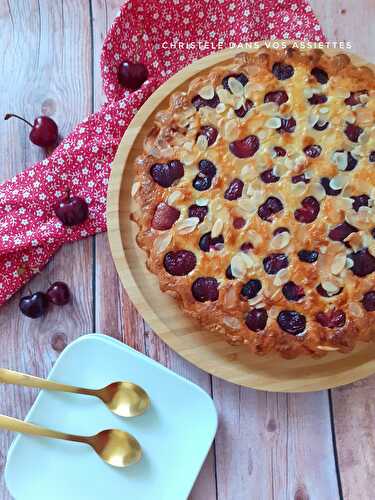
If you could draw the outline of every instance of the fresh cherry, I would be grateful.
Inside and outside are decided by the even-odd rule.
[[[229,149],[233,155],[241,159],[246,158],[252,157],[258,150],[260,145],[258,137],[254,135],[250,135],[244,138],[234,141],[229,144]]]
[[[284,284],[282,288],[282,292],[286,299],[290,301],[297,301],[305,297],[305,294],[303,288],[292,281],[290,281],[285,284]]]
[[[31,127],[31,131],[29,135],[29,138],[32,143],[38,146],[43,148],[47,148],[55,146],[58,140],[58,129],[57,125],[54,120],[49,117],[45,116],[40,116],[34,119],[34,124],[32,124],[21,116],[14,114],[6,114],[4,118],[6,120],[12,117],[15,117],[23,121]]]
[[[288,101],[288,94],[283,90],[279,90],[277,91],[268,92],[265,96],[264,99],[264,103],[273,102],[279,105],[279,106],[284,103]]]
[[[224,198],[231,201],[235,200],[241,197],[244,185],[243,181],[239,180],[241,179],[235,178],[237,179],[232,180],[229,185],[224,194]]]
[[[353,260],[354,264],[350,269],[356,276],[360,277],[364,277],[374,272],[375,270],[375,257],[370,254],[367,248],[365,248],[352,253],[348,257]]]
[[[317,251],[313,250],[300,250],[298,253],[298,255],[299,259],[303,262],[312,264],[313,263],[317,261],[319,254]]]
[[[343,223],[337,226],[330,230],[328,235],[330,239],[334,241],[338,241],[342,242],[351,234],[355,232],[358,232],[358,229],[345,221]]]
[[[188,209],[189,217],[198,217],[200,224],[204,220],[208,212],[208,206],[200,206],[196,204],[192,204]]]
[[[70,227],[76,225],[83,223],[88,217],[88,205],[84,199],[78,196],[73,196],[70,194],[70,190],[67,190],[66,196],[54,207],[54,211],[56,215],[63,224]]]
[[[143,83],[147,80],[148,76],[148,71],[145,65],[141,63],[134,63],[130,61],[125,60],[119,65],[117,75],[120,85],[127,89],[134,91],[140,88]]]
[[[322,104],[326,102],[327,102],[327,96],[323,94],[313,94],[313,96],[308,99],[308,101],[311,105],[315,105]]]
[[[287,255],[280,253],[273,253],[263,259],[263,263],[264,269],[267,274],[273,275],[277,274],[280,270],[288,267],[289,263]]]
[[[255,332],[261,331],[266,327],[268,316],[267,312],[265,308],[255,308],[250,311],[247,315],[245,321],[246,326],[251,330]]]
[[[328,76],[327,72],[321,68],[317,67],[314,67],[311,71],[311,73],[316,79],[319,83],[323,84],[327,83],[329,77]]]
[[[262,288],[262,284],[260,280],[256,279],[251,279],[245,284],[243,286],[241,290],[241,295],[243,298],[250,299],[254,298]]]
[[[215,301],[218,299],[219,295],[218,287],[219,285],[218,281],[212,277],[200,277],[193,282],[192,287],[192,292],[193,296],[197,301],[202,302],[211,301]]]
[[[254,105],[253,101],[246,99],[244,105],[237,109],[235,109],[235,113],[239,118],[243,118]]]
[[[184,167],[182,163],[178,160],[173,160],[167,163],[159,163],[153,164],[150,170],[150,174],[154,181],[164,188],[170,187],[174,182],[184,176]]]
[[[210,146],[215,143],[216,140],[218,135],[218,130],[214,127],[206,125],[207,126],[202,126],[200,130],[199,129],[198,137],[199,135],[203,135],[205,136],[207,140],[208,146]]]
[[[356,196],[354,196],[350,197],[353,199],[353,208],[357,213],[359,209],[359,208],[363,206],[368,206],[369,201],[370,199],[368,195],[364,194]]]
[[[351,123],[347,123],[347,125],[344,131],[345,135],[347,136],[350,141],[357,143],[360,135],[362,134],[363,130],[362,128],[356,125]]]
[[[322,150],[321,146],[316,144],[311,144],[313,145],[306,146],[303,151],[304,151],[305,155],[311,158],[315,158],[319,156],[321,154],[321,150]]]
[[[172,275],[177,276],[181,276],[189,274],[196,266],[196,258],[194,254],[190,251],[186,250],[178,250],[180,251],[171,252],[167,253],[164,258],[164,266],[167,272]]]
[[[288,79],[292,77],[294,73],[294,68],[290,65],[284,63],[278,62],[277,62],[273,65],[272,70],[272,72],[277,79],[280,80],[284,80]]]
[[[153,229],[160,230],[165,230],[170,229],[180,216],[180,211],[174,207],[171,206],[161,201],[157,206],[154,213],[151,225]]]
[[[294,214],[295,218],[298,222],[307,224],[312,222],[316,219],[318,215],[320,210],[320,206],[318,201],[314,197],[310,196],[301,201],[301,208],[295,210]]]
[[[368,311],[375,311],[375,293],[374,291],[370,291],[366,293],[363,298],[362,301],[364,308]]]
[[[346,316],[344,312],[340,310],[335,310],[335,309],[328,312],[320,312],[316,314],[316,319],[323,327],[332,328],[340,328],[344,326],[346,321]]]
[[[301,314],[296,311],[285,310],[280,312],[278,316],[277,321],[280,327],[285,331],[293,335],[299,335],[305,330],[306,326],[306,320],[305,316]]]
[[[267,184],[270,183],[274,183],[280,180],[280,179],[281,178],[273,173],[273,168],[271,168],[264,171],[260,174],[260,177],[263,182]]]
[[[52,303],[56,305],[62,306],[67,304],[70,300],[70,291],[68,286],[66,283],[57,281],[52,284],[48,289],[46,293],[48,300]]]
[[[317,120],[319,121],[312,127],[316,130],[319,131],[323,131],[328,127],[329,123],[328,121],[325,122],[321,120]]]
[[[277,129],[279,133],[293,133],[295,130],[296,125],[296,121],[293,117],[287,118],[283,118],[282,116],[281,121],[281,126]]]
[[[261,205],[259,206],[258,210],[258,214],[261,219],[270,222],[273,216],[274,215],[282,210],[283,210],[283,204],[278,198],[271,196]]]
[[[49,303],[48,300],[47,295],[41,292],[37,292],[30,295],[22,297],[19,303],[19,307],[22,313],[28,317],[33,319],[38,318],[42,316],[47,312]]]
[[[355,106],[362,103],[361,102],[360,97],[363,95],[368,95],[368,91],[366,90],[359,90],[361,91],[350,92],[350,96],[344,100],[345,104],[352,106]]]

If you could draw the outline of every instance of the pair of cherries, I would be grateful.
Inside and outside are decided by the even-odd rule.
[[[68,286],[65,282],[56,281],[48,289],[46,293],[40,291],[20,298],[19,307],[22,313],[27,317],[35,319],[44,316],[48,309],[50,304],[61,306],[65,305],[69,303],[71,294]]]

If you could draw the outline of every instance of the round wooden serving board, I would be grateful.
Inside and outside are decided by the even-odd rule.
[[[130,193],[134,171],[134,158],[141,153],[144,139],[152,125],[154,113],[167,107],[170,94],[181,88],[185,87],[188,81],[202,71],[235,55],[239,49],[227,49],[200,59],[176,74],[166,82],[144,103],[131,122],[119,146],[113,165],[109,184],[107,206],[108,235],[113,258],[121,280],[129,296],[142,316],[160,337],[173,349],[186,359],[211,374],[236,384],[269,391],[294,392],[314,391],[334,387],[352,382],[375,373],[375,343],[365,344],[361,342],[351,354],[330,353],[319,359],[304,356],[293,360],[285,360],[275,355],[262,357],[250,354],[242,347],[234,347],[228,344],[217,334],[201,330],[194,321],[182,313],[174,299],[160,291],[157,278],[145,268],[145,253],[137,246],[135,239],[138,229],[129,216],[134,209]],[[359,64],[367,64],[362,60],[350,53],[352,60]],[[333,54],[339,51],[329,50]]]

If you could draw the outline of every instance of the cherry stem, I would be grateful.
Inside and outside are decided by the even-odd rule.
[[[32,128],[33,128],[33,126],[29,121],[22,117],[18,115],[14,114],[9,114],[9,113],[4,116],[4,120],[7,120],[13,117],[15,117],[21,120],[27,124]]]

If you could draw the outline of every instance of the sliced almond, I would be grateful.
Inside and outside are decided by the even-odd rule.
[[[327,280],[328,281],[322,281],[321,285],[328,294],[334,294],[338,292],[339,291],[339,287],[334,283]]]
[[[193,145],[194,144],[190,141],[185,141],[182,147],[184,147],[182,148],[188,151],[192,151]]]
[[[335,152],[334,154],[333,152],[332,159],[333,161],[337,166],[339,170],[344,171],[346,170],[348,161],[348,153],[346,152]]]
[[[240,81],[233,77],[230,77],[228,80],[228,86],[231,91],[234,95],[239,96],[243,95],[244,92],[244,88]]]
[[[137,193],[141,186],[141,183],[138,181],[137,181],[133,183],[131,191],[131,196],[134,197]]]
[[[223,323],[227,326],[232,329],[237,330],[241,327],[241,323],[239,319],[231,316],[224,316],[223,321]]]
[[[259,247],[263,243],[263,239],[256,231],[252,230],[246,232],[249,239],[255,248]]]
[[[273,282],[275,286],[280,286],[284,284],[288,281],[288,276],[289,272],[288,269],[281,269],[275,276]]]
[[[346,185],[347,184],[349,179],[347,175],[343,174],[341,174],[334,177],[330,180],[329,185],[332,189],[337,190],[343,189]]]
[[[156,253],[160,253],[164,252],[169,245],[172,239],[172,233],[170,232],[166,232],[161,234],[156,238],[155,239],[153,243],[153,247]]]
[[[281,119],[278,117],[273,117],[269,119],[268,119],[265,124],[266,127],[272,129],[277,129],[281,127]]]
[[[339,254],[335,256],[331,265],[331,270],[332,274],[337,275],[341,273],[344,269],[346,264],[346,256],[343,252],[343,254]]]
[[[222,218],[221,220],[220,218],[216,220],[212,228],[211,233],[211,237],[214,238],[215,238],[221,234],[223,229],[224,224]]]
[[[197,139],[196,144],[198,149],[203,152],[207,150],[208,146],[208,140],[206,136],[204,135],[199,135]]]
[[[231,269],[232,275],[236,278],[240,278],[240,279],[244,277],[246,273],[247,267],[240,253],[237,253],[232,257],[230,267],[231,265]]]
[[[254,306],[260,303],[263,299],[263,298],[262,294],[258,293],[254,298],[248,300],[248,304],[252,306]]]
[[[226,107],[225,103],[221,102],[216,106],[216,112],[221,114],[225,112],[227,108]]]
[[[207,206],[209,204],[209,200],[208,199],[201,198],[199,199],[198,199],[194,202],[199,206]]]
[[[309,193],[319,201],[323,200],[326,196],[326,192],[323,186],[319,183],[314,183],[310,185],[312,187],[309,187]]]
[[[330,346],[326,346],[318,345],[317,348],[318,349],[320,350],[329,352],[330,351],[336,351],[340,348]]]
[[[231,120],[227,121],[226,122],[223,129],[223,134],[224,138],[230,141],[232,141],[236,139],[238,135],[239,131],[239,127],[238,122],[235,118]]]
[[[180,191],[174,191],[168,196],[167,200],[167,204],[169,205],[173,205],[177,200],[181,199],[182,195],[182,192]]]
[[[270,243],[270,248],[273,249],[280,249],[284,248],[289,244],[290,240],[290,233],[286,231],[280,233],[273,237]]]
[[[234,97],[230,92],[225,89],[218,89],[217,94],[221,102],[228,105],[232,105],[233,107],[234,101]]]
[[[212,85],[207,85],[199,90],[198,95],[204,99],[209,100],[213,98],[215,93],[214,89]]]
[[[356,317],[362,317],[363,315],[363,310],[359,303],[351,302],[350,302],[348,306],[349,311]]]

